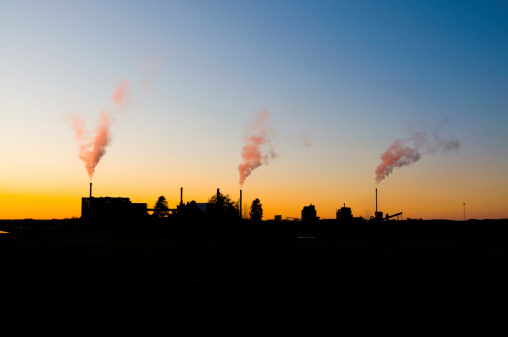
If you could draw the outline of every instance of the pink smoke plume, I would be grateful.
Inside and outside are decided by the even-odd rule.
[[[129,83],[125,80],[123,80],[115,91],[112,96],[112,98],[118,108],[125,107],[130,101],[130,96],[131,98]]]
[[[271,142],[272,130],[268,125],[267,120],[270,115],[268,110],[265,109],[260,112],[256,112],[254,116],[255,117],[255,121],[246,125],[246,135],[244,138],[244,144],[241,155],[244,161],[238,167],[240,178],[239,182],[242,187],[247,177],[251,174],[253,170],[265,163],[266,165],[272,159],[276,158],[277,154],[273,151]],[[261,149],[265,144],[266,149]]]
[[[148,91],[152,91],[152,83],[158,71],[164,67],[164,61],[160,58],[154,55],[149,55],[145,61],[143,66],[141,67],[142,71],[142,75],[141,79],[143,86],[143,90]]]
[[[401,140],[396,140],[386,151],[381,157],[382,162],[378,166],[376,169],[376,179],[377,183],[381,182],[385,178],[391,173],[394,167],[400,167],[409,165],[419,160],[422,155],[418,152],[418,148],[410,147],[403,144]]]
[[[447,153],[452,150],[458,149],[460,144],[458,140],[453,138],[447,139],[440,137],[436,131],[431,139],[428,138],[426,132],[419,132],[412,135],[407,139],[403,140],[397,139],[381,156],[381,162],[377,167],[375,171],[376,175],[376,181],[378,184],[389,175],[390,175],[395,167],[408,166],[418,161],[422,156],[421,152],[432,154],[441,149],[443,153]]]
[[[114,121],[113,112],[103,110],[100,114],[100,118],[96,127],[93,139],[85,127],[85,121],[79,118],[79,116],[75,116],[73,122],[72,127],[75,131],[76,140],[80,143],[79,148],[79,158],[85,163],[85,167],[91,181],[92,179],[97,165],[106,152],[106,147],[110,144],[111,138],[111,126]],[[130,96],[129,83],[124,80],[115,91],[112,98],[117,108],[125,107],[130,102]]]
[[[304,136],[303,137],[303,145],[306,147],[310,147],[311,145],[311,143],[308,137]]]

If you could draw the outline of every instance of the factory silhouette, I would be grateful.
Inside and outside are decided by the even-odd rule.
[[[54,220],[31,222],[26,220],[10,225],[13,235],[4,236],[1,247],[6,259],[2,289],[9,289],[3,299],[6,308],[18,305],[21,313],[29,305],[39,305],[40,312],[52,312],[47,305],[74,313],[79,309],[96,306],[115,311],[125,309],[135,313],[152,308],[160,314],[161,303],[169,303],[167,318],[181,312],[195,321],[195,313],[214,318],[235,317],[217,307],[217,302],[243,318],[256,313],[280,319],[282,313],[309,315],[316,314],[316,319],[340,317],[352,313],[364,319],[366,313],[378,317],[380,313],[398,314],[407,312],[425,317],[439,310],[446,318],[450,311],[495,308],[508,297],[506,286],[508,278],[502,268],[507,256],[508,219],[490,221],[400,220],[402,213],[387,215],[376,208],[374,215],[368,219],[354,216],[353,210],[344,203],[336,212],[335,219],[320,219],[315,204],[303,205],[300,218],[284,218],[280,215],[262,222],[253,210],[256,199],[251,203],[249,219],[244,215],[241,193],[237,203],[217,189],[206,202],[185,201],[180,187],[180,202],[170,209],[162,195],[152,207],[145,203],[135,203],[126,197],[94,197],[90,183],[90,195],[82,198],[81,219]],[[330,309],[329,303],[339,303]]]
[[[377,188],[376,192],[376,213],[368,219],[361,217],[354,217],[351,208],[344,205],[336,211],[336,219],[319,219],[315,206],[311,204],[302,208],[300,218],[289,217],[285,218],[280,215],[276,215],[271,219],[261,221],[263,212],[254,218],[251,212],[248,219],[242,212],[242,193],[240,189],[240,197],[237,202],[233,202],[228,195],[223,195],[218,187],[216,193],[206,203],[199,203],[193,200],[185,203],[183,199],[183,186],[180,190],[180,203],[174,208],[169,208],[163,195],[151,209],[146,203],[134,203],[125,197],[94,197],[92,193],[92,183],[90,183],[90,196],[82,198],[81,221],[87,224],[112,224],[122,226],[126,225],[157,224],[168,225],[174,229],[211,232],[209,231],[238,231],[239,229],[294,232],[311,234],[326,233],[333,233],[336,226],[342,224],[348,225],[361,224],[378,224],[390,221],[402,221],[402,212],[390,215],[377,210]],[[240,222],[246,226],[237,226]]]

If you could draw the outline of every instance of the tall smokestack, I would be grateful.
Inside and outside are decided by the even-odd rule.
[[[92,198],[92,182],[90,182],[90,198]]]
[[[377,187],[376,189],[376,215],[378,211],[377,194]]]
[[[242,219],[242,191],[240,188],[240,203],[239,208],[240,212],[239,216],[240,214],[240,219]]]
[[[181,198],[180,205],[183,205],[183,187],[181,187]]]
[[[219,201],[220,197],[220,192],[218,187],[217,189],[217,203]]]

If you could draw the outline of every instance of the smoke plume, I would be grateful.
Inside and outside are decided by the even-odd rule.
[[[421,158],[422,154],[430,154],[432,155],[439,151],[445,154],[451,151],[459,148],[460,144],[458,140],[454,138],[444,138],[438,135],[438,131],[434,131],[432,137],[428,137],[427,132],[421,132],[415,133],[405,140],[397,139],[381,156],[381,162],[377,167],[375,171],[376,175],[376,181],[378,184],[389,175],[390,175],[395,167],[399,167],[408,166],[416,162]]]
[[[152,82],[154,81],[156,73],[162,68],[164,67],[164,61],[156,56],[154,55],[149,55],[145,61],[141,68],[142,70],[142,75],[141,79],[143,90],[148,91],[152,91]]]
[[[242,187],[245,181],[245,180],[252,172],[255,169],[263,164],[267,164],[272,159],[276,158],[277,155],[274,151],[271,142],[272,130],[268,124],[267,120],[270,115],[268,110],[265,109],[260,112],[255,112],[254,117],[254,121],[246,125],[246,135],[244,138],[244,144],[241,155],[243,159],[243,162],[238,167],[240,178],[239,182]]]
[[[304,136],[303,137],[303,145],[306,147],[310,147],[311,145],[311,143],[308,137]]]
[[[130,101],[130,96],[131,98],[129,83],[125,80],[123,80],[115,91],[112,96],[112,100],[113,100],[117,108],[125,107]]]
[[[93,135],[85,128],[85,121],[78,116],[75,116],[72,125],[75,132],[75,137],[79,144],[79,158],[85,163],[85,167],[91,181],[92,179],[97,165],[106,152],[106,148],[110,144],[111,138],[111,127],[114,121],[114,111],[103,110],[100,114],[100,117]],[[123,80],[113,94],[112,99],[118,109],[126,106],[130,100],[129,82]]]

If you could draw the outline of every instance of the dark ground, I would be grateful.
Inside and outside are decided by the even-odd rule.
[[[11,233],[0,235],[1,272],[0,277],[1,302],[3,310],[25,314],[60,312],[84,314],[125,311],[144,313],[153,311],[173,317],[193,316],[230,317],[250,316],[279,317],[289,314],[304,318],[334,319],[351,315],[400,317],[404,315],[432,317],[445,317],[451,313],[469,315],[504,312],[508,298],[508,275],[506,271],[508,259],[507,223],[503,221],[446,223],[427,222],[350,230],[313,238],[299,238],[295,235],[277,236],[264,235],[233,237],[194,237],[176,234],[160,227],[143,230],[87,227],[68,221],[0,221],[0,229]]]

